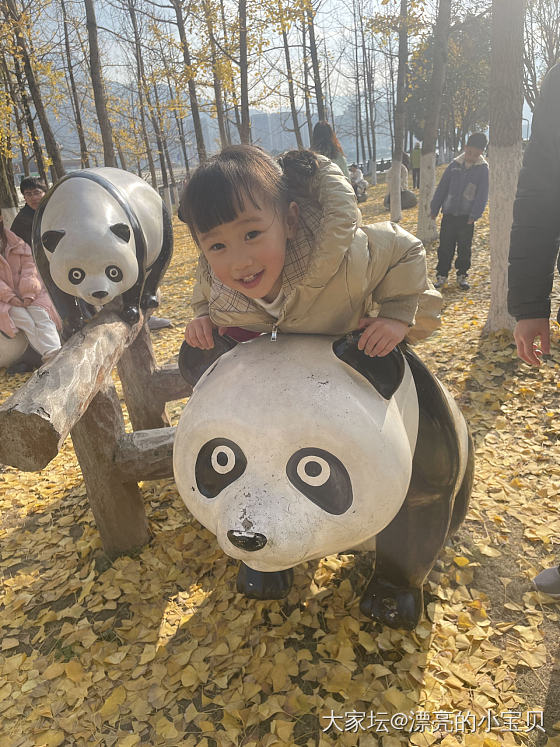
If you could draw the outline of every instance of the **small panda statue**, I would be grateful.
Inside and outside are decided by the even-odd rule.
[[[357,348],[358,332],[339,338],[309,335],[285,335],[272,342],[267,335],[235,346],[212,363],[209,352],[182,346],[179,363],[183,373],[201,375],[181,416],[176,433],[173,458],[175,481],[188,510],[214,534],[225,553],[241,561],[236,588],[252,598],[281,598],[289,592],[296,564],[351,549],[376,550],[375,571],[360,601],[363,614],[392,627],[414,628],[423,613],[422,586],[448,535],[455,531],[465,516],[472,486],[473,451],[466,423],[451,396],[409,348],[397,348],[385,358],[370,358]],[[224,346],[224,338],[216,337],[216,343]]]
[[[105,305],[120,296],[122,300],[121,316],[130,325],[139,320],[139,308],[145,309],[157,306],[157,287],[169,263],[172,252],[172,229],[170,217],[159,194],[141,178],[129,172],[116,168],[102,167],[71,172],[55,184],[42,201],[35,215],[33,227],[33,251],[38,268],[61,316],[71,330],[79,328],[85,316],[92,314],[94,307]]]

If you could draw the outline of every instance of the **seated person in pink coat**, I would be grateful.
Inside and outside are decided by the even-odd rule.
[[[42,356],[42,361],[47,362],[57,353],[61,346],[58,330],[61,328],[61,321],[51,300],[43,284],[33,259],[30,247],[21,239],[5,227],[0,214],[0,333],[13,338],[19,329],[24,332],[30,345]]]

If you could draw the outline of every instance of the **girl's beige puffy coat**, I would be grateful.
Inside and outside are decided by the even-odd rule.
[[[277,320],[248,298],[220,283],[213,274],[204,256],[200,256],[192,304],[195,316],[209,315],[215,325],[241,327],[251,331],[270,332],[274,327],[285,333],[342,334],[357,328],[361,317],[378,316],[400,320],[412,326],[406,339],[411,343],[423,339],[440,326],[441,296],[428,281],[424,248],[418,239],[397,225],[389,222],[360,226],[361,214],[357,206],[353,189],[337,167],[324,157],[318,155],[319,169],[310,188],[315,200],[298,200],[300,215],[296,238],[288,243],[283,279],[285,301]]]

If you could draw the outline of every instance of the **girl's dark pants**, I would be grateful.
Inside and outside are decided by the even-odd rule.
[[[458,275],[466,275],[471,265],[471,251],[474,228],[474,223],[468,224],[469,216],[465,215],[458,216],[450,214],[444,214],[441,222],[440,235],[440,243],[438,249],[438,262],[436,274],[447,278],[454,255],[457,248],[457,257],[455,263],[455,267]]]

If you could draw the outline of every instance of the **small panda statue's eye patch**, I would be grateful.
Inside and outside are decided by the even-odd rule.
[[[113,282],[120,282],[123,278],[123,273],[121,269],[114,265],[106,267],[105,272],[106,276]]]
[[[215,498],[222,490],[240,477],[246,469],[247,461],[245,456],[239,446],[229,439],[221,438],[216,438],[207,442],[200,450],[196,461],[195,474],[198,489],[201,494],[208,498]]]
[[[85,277],[85,272],[80,268],[71,268],[68,273],[68,279],[72,284],[77,285],[81,283]]]
[[[112,233],[122,240],[128,243],[130,239],[130,227],[123,223],[119,223],[109,226]]]
[[[299,450],[290,457],[286,467],[286,474],[291,483],[304,495],[311,501],[328,513],[335,515],[340,515],[346,512],[352,504],[353,500],[352,486],[349,474],[340,460],[329,452],[316,448],[305,448]]]

